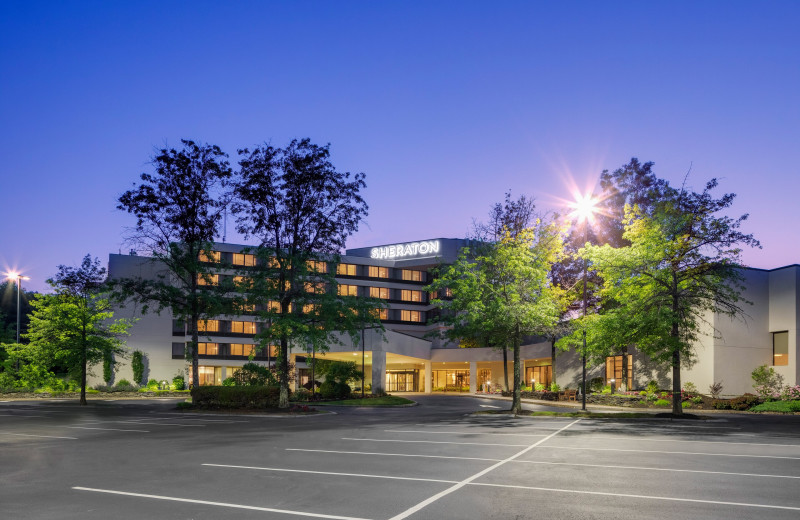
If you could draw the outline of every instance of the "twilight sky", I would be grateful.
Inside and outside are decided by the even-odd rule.
[[[481,220],[506,191],[535,197],[540,210],[556,210],[573,185],[590,188],[603,169],[615,169],[633,157],[654,162],[657,175],[679,184],[690,168],[689,184],[699,190],[710,177],[720,177],[722,191],[738,193],[733,214],[751,213],[745,229],[761,241],[764,249],[744,251],[748,266],[770,268],[800,262],[800,220],[797,216],[800,168],[800,2],[593,2],[235,1],[42,2],[5,0],[0,6],[0,170],[3,216],[0,220],[0,271],[16,268],[32,278],[25,286],[42,292],[59,264],[77,265],[87,252],[106,261],[108,253],[127,251],[121,235],[134,219],[115,209],[116,199],[145,171],[156,147],[178,145],[181,137],[220,145],[235,160],[236,148],[268,142],[281,147],[296,136],[331,145],[333,162],[339,170],[366,172],[370,216],[347,246],[357,247],[438,237],[464,237],[474,217]]]

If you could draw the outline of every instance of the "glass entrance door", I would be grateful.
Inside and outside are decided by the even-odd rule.
[[[529,386],[534,386],[534,384],[541,384],[548,388],[552,382],[552,365],[547,365],[543,366],[526,367],[526,379],[525,384]]]
[[[412,392],[417,391],[418,370],[394,370],[386,372],[386,386],[387,392]]]

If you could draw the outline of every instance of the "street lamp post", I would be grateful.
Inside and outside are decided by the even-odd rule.
[[[587,315],[588,302],[587,295],[587,284],[588,272],[586,256],[584,254],[583,263],[583,315],[584,319],[582,365],[582,405],[581,410],[586,411],[586,374],[587,364],[586,360],[587,340],[587,334],[585,326],[585,319]],[[574,212],[579,218],[584,220],[584,245],[589,242],[589,222],[595,210],[597,200],[593,199],[591,195],[578,197],[573,206]]]
[[[8,272],[7,275],[8,279],[12,281],[16,281],[17,285],[17,299],[16,334],[16,343],[19,344],[20,340],[21,317],[20,312],[20,305],[21,283],[22,280],[29,280],[30,278],[26,276],[23,276],[18,273],[14,272]]]

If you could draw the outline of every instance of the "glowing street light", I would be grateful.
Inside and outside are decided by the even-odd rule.
[[[20,305],[21,283],[22,280],[28,280],[31,278],[27,277],[13,271],[6,273],[7,279],[13,282],[16,281],[17,285],[17,314],[16,337],[16,343],[18,344],[20,340]]]
[[[593,219],[594,212],[598,210],[596,207],[598,200],[592,197],[591,193],[586,195],[578,195],[575,201],[572,205],[573,209],[573,214],[577,217],[579,222],[583,220],[584,226],[584,245],[589,241],[588,232],[590,223]],[[582,411],[586,411],[586,330],[584,326],[583,335],[582,377]],[[586,317],[588,304],[587,297],[587,261],[584,255],[583,264],[583,316]]]

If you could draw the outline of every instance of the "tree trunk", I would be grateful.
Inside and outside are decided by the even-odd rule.
[[[552,384],[557,384],[556,371],[556,347],[555,345],[556,341],[555,337],[551,337],[551,368]]]
[[[521,400],[520,354],[520,345],[519,336],[518,333],[514,340],[513,351],[513,376],[514,386],[511,411],[514,414],[518,414],[522,413]]]
[[[282,335],[280,344],[279,367],[279,378],[280,388],[279,407],[284,409],[289,408],[289,387],[288,352],[288,339],[286,335]]]
[[[628,387],[628,375],[629,371],[628,360],[628,347],[624,346],[622,349],[622,360],[621,381],[618,385],[617,388],[622,391],[630,390]]]
[[[673,415],[682,415],[682,399],[681,390],[680,361],[679,330],[677,318],[679,310],[679,299],[676,275],[673,272],[673,294],[672,325],[671,336],[675,341],[672,356],[672,411]]]
[[[507,357],[507,345],[504,344],[502,349],[503,355],[503,365],[504,375],[505,391],[508,392],[509,390],[508,364]]]
[[[81,382],[80,405],[87,405],[86,396],[87,365],[87,354],[86,350],[87,346],[86,333],[86,327],[85,323],[83,324],[82,339]]]

